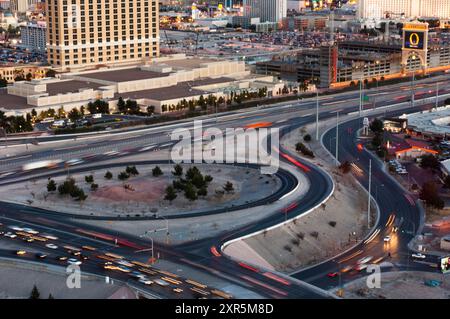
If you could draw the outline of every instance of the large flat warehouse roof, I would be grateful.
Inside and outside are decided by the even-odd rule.
[[[143,70],[139,68],[129,68],[127,69],[121,69],[115,70],[81,74],[77,75],[84,78],[88,78],[119,83],[120,82],[125,82],[137,80],[141,80],[150,79],[169,76],[172,73],[163,73],[151,71]]]

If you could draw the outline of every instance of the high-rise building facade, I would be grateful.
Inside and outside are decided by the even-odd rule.
[[[84,67],[89,65],[114,64],[120,64],[143,61],[159,56],[159,9],[157,0],[48,0],[46,11],[48,19],[47,24],[47,50],[48,62],[54,67],[65,69]]]
[[[243,0],[244,16],[255,18],[260,18],[260,22],[279,22],[286,17],[287,13],[287,0]]]
[[[388,16],[392,16],[394,17],[403,15],[408,18],[413,17],[425,17],[450,18],[450,1],[438,0],[359,0],[358,5],[358,17],[366,19],[379,19]]]
[[[32,5],[42,1],[39,0],[11,0],[10,3],[10,8],[13,13],[25,13],[31,5]]]
[[[36,23],[29,23],[20,27],[21,33],[21,41],[23,46],[30,50],[42,52],[45,52],[46,48],[46,22],[40,21]]]

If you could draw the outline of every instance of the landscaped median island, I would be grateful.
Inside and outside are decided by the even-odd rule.
[[[262,175],[258,169],[238,166],[206,164],[198,165],[176,165],[162,164],[160,165],[143,165],[137,166],[131,165],[101,170],[90,170],[80,173],[70,174],[70,170],[65,174],[53,177],[33,180],[21,183],[0,187],[0,192],[10,201],[55,211],[88,216],[99,216],[129,218],[143,217],[152,215],[167,216],[192,212],[202,212],[214,209],[228,208],[249,203],[270,196],[280,188],[282,184],[281,180],[275,175]]]

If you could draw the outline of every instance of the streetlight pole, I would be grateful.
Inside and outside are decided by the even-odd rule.
[[[415,81],[415,70],[413,70],[412,80],[411,89],[412,96],[411,97],[411,107],[414,108],[415,104],[415,89],[414,85]]]
[[[319,139],[319,92],[317,89],[316,100],[316,141],[320,140]]]
[[[361,118],[363,100],[362,91],[362,85],[363,77],[361,77],[360,82],[360,86],[359,103],[359,118]]]
[[[371,219],[370,215],[371,207],[371,188],[372,170],[372,161],[370,158],[369,163],[369,176],[368,193],[368,208],[367,213],[368,225],[368,229],[370,229],[370,225]]]
[[[336,132],[336,148],[335,152],[336,166],[340,165],[339,164],[338,155],[339,135],[339,111],[337,111],[337,115]]]
[[[436,98],[435,105],[436,109],[438,108],[439,104],[439,82],[437,82],[436,85]]]

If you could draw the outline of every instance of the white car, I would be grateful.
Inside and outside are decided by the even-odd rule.
[[[84,163],[85,162],[81,159],[73,159],[69,160],[65,162],[68,166],[72,166]]]
[[[170,285],[165,281],[160,279],[155,279],[154,282],[159,285],[165,287]]]
[[[33,235],[39,234],[39,232],[30,228],[23,228],[23,231],[28,233],[31,234],[35,234]]]
[[[16,226],[10,226],[9,228],[15,231],[23,231],[24,229],[20,227]]]
[[[384,242],[390,242],[391,238],[391,236],[387,235],[389,236],[385,236],[384,238]]]
[[[50,240],[58,240],[58,237],[51,235],[45,235],[41,236],[43,237]]]
[[[372,260],[374,258],[371,256],[366,256],[368,257],[364,257],[357,261],[359,262],[356,263],[361,264],[365,264]]]
[[[17,235],[10,232],[8,232],[3,235],[12,239],[17,237]]]
[[[82,264],[82,262],[81,261],[74,258],[71,258],[67,260],[67,263],[71,265],[76,265],[78,266]]]
[[[425,259],[426,257],[426,255],[419,253],[413,253],[412,256],[414,258],[421,259]]]
[[[146,285],[150,285],[154,282],[150,280],[149,279],[144,277],[145,278],[141,278],[138,280],[141,284],[142,283]]]
[[[48,248],[52,249],[56,249],[59,247],[57,245],[53,244],[49,243],[51,244],[48,244],[44,245]]]

